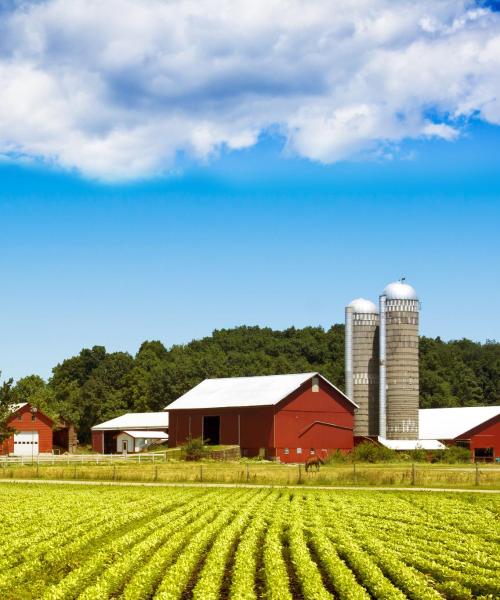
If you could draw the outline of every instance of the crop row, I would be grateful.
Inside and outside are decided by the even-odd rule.
[[[0,496],[10,524],[19,530],[18,537],[2,523],[0,538],[4,551],[0,559],[0,597],[4,600],[35,597],[45,600],[107,600],[114,597],[129,600],[181,600],[188,597],[197,600],[256,600],[262,596],[270,600],[330,600],[366,600],[370,598],[426,600],[489,598],[500,597],[500,566],[498,556],[498,500],[482,497],[404,494],[393,492],[233,489],[196,488],[164,489],[97,488],[61,486],[47,491],[42,487],[17,487],[12,495],[0,485]],[[34,514],[41,518],[38,530],[29,518],[32,503],[38,502]],[[43,515],[38,509],[45,496],[51,507]]]

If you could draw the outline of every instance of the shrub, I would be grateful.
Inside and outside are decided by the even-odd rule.
[[[432,462],[439,462],[452,464],[459,463],[471,463],[471,453],[469,449],[458,446],[451,446],[446,449],[434,451],[432,455]]]
[[[348,458],[353,462],[367,462],[371,463],[386,462],[396,462],[400,460],[400,458],[397,452],[393,450],[371,442],[364,442],[354,447]]]
[[[347,461],[347,455],[343,452],[339,451],[341,450],[336,449],[331,453],[324,459],[325,464],[337,464],[346,463]]]
[[[208,454],[208,450],[205,444],[206,440],[200,437],[201,438],[188,438],[187,442],[183,447],[184,452],[185,460],[192,461],[197,461],[202,459]]]

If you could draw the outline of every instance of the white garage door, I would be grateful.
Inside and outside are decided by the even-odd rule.
[[[14,455],[21,456],[27,456],[38,455],[39,451],[39,436],[38,432],[26,431],[28,432],[18,432],[14,434]]]

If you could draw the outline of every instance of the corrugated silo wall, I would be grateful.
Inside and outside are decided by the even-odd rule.
[[[386,300],[386,316],[387,320],[386,331],[387,399],[386,407],[387,413],[387,439],[418,439],[419,368],[419,356],[418,352],[419,338],[419,300]]]
[[[378,435],[378,386],[379,376],[378,372],[379,356],[379,338],[378,334],[379,318],[377,314],[353,313],[352,318],[352,348],[353,358],[352,362],[353,378],[353,400],[359,407],[355,415],[355,423],[354,436]]]

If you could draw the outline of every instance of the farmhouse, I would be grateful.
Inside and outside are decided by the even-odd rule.
[[[457,445],[470,449],[473,460],[486,461],[494,461],[500,458],[500,406],[490,406],[486,407],[467,407],[424,409],[419,409],[419,425],[420,439],[425,440],[436,439],[448,445]]]
[[[23,403],[17,405],[7,423],[7,425],[15,430],[12,436],[11,436],[0,445],[0,454],[12,454],[18,456],[38,456],[39,454],[52,453],[53,447],[53,420],[29,403]]]
[[[242,456],[260,456],[285,462],[303,462],[312,454],[324,456],[335,450],[347,451],[352,449],[355,405],[339,389],[317,372],[298,374],[207,379],[166,407],[170,415],[169,446],[173,447],[183,444],[190,437],[202,437],[209,440],[209,444],[234,444],[240,446]]]
[[[152,443],[167,441],[168,437],[168,412],[152,412],[150,413],[128,413],[92,427],[92,447],[96,452],[105,453],[128,453],[139,452],[144,448]]]

